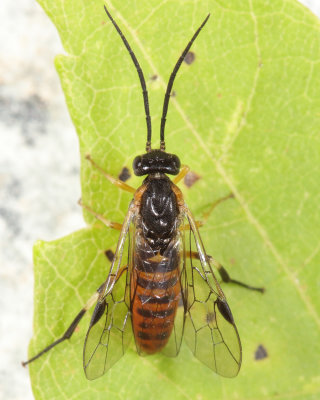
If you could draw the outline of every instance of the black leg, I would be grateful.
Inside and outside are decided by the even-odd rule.
[[[97,300],[99,296],[100,287],[97,292],[94,293],[82,309],[77,315],[74,319],[70,325],[61,337],[52,343],[37,354],[35,356],[24,362],[22,362],[22,365],[25,366],[30,363],[34,361],[50,350],[54,347],[67,339],[71,339],[70,338],[74,332],[80,321],[85,314]]]
[[[266,292],[265,291],[265,288],[256,287],[249,285],[245,283],[231,278],[228,272],[227,271],[221,264],[214,261],[213,263],[216,267],[217,268],[223,282],[228,283],[232,283],[240,286],[250,290],[258,291],[262,293]],[[212,257],[210,256],[208,256],[209,260],[212,261]]]
[[[231,278],[229,274],[225,268],[216,260],[212,257],[212,256],[208,255],[207,256],[208,261],[216,267],[220,275],[223,282],[228,283],[232,283],[240,286],[250,290],[258,291],[262,293],[266,292],[265,291],[265,288],[257,287],[252,286],[240,281]],[[188,253],[188,257],[200,260],[198,252],[193,252]]]

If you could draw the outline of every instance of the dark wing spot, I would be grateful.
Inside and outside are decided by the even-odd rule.
[[[154,74],[155,75],[152,75],[150,79],[153,81],[154,81],[158,79],[158,75]]]
[[[109,249],[105,251],[105,254],[109,261],[112,262],[114,257],[114,254],[112,250],[110,249]]]
[[[171,97],[176,97],[176,92],[174,91],[171,92]]]
[[[193,63],[195,60],[195,53],[191,51],[189,51],[186,55],[184,59],[185,63],[189,65]]]
[[[189,171],[184,178],[184,184],[188,187],[190,188],[192,186],[202,177],[198,175],[198,174],[192,171]]]
[[[91,319],[90,326],[92,326],[98,322],[104,313],[106,306],[106,302],[103,300],[102,302],[100,301],[97,303],[95,308]]]
[[[264,346],[260,344],[257,348],[254,355],[255,360],[261,360],[268,357],[268,355],[267,351]]]
[[[126,182],[131,176],[129,169],[127,167],[123,167],[123,168],[118,177],[121,181]]]
[[[215,303],[217,306],[221,314],[229,323],[234,324],[234,320],[230,309],[226,301],[218,297]]]

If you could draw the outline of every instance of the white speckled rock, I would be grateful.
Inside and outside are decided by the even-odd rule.
[[[53,59],[56,54],[63,52],[56,30],[41,8],[35,1],[23,0],[16,2],[2,0],[0,11],[1,48],[0,73],[0,224],[0,298],[2,314],[0,328],[0,399],[10,400],[21,399],[27,400],[33,398],[29,381],[28,369],[22,368],[20,361],[26,358],[28,344],[32,334],[33,284],[32,246],[36,239],[40,238],[49,240],[63,236],[83,226],[82,213],[77,203],[80,196],[79,169],[79,158],[77,138],[67,110],[57,74],[53,64]]]

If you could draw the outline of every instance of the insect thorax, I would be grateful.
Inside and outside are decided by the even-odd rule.
[[[157,173],[156,174],[148,175],[144,182],[146,188],[142,196],[141,201],[140,212],[143,235],[153,250],[158,250],[162,254],[165,249],[176,232],[178,224],[178,220],[179,210],[176,196],[172,189],[172,182],[164,173]]]

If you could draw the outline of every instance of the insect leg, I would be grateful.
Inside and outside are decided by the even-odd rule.
[[[234,194],[232,192],[227,195],[221,198],[220,198],[213,203],[208,211],[203,214],[203,223],[206,223],[213,210],[220,204],[225,201],[231,198],[234,198]]]
[[[195,221],[196,226],[199,228],[203,226],[206,222],[214,208],[224,201],[229,199],[230,198],[234,198],[234,197],[233,193],[230,193],[230,194],[219,199],[214,202],[211,206],[209,211],[203,214],[203,220],[201,221]],[[188,224],[184,224],[184,225],[180,227],[180,230],[190,230],[190,225]],[[187,166],[183,166],[187,168],[188,168],[187,171],[181,178],[182,179],[189,170],[189,168]],[[182,173],[182,169],[180,172],[175,179],[179,178],[180,173]],[[174,179],[174,183],[176,183],[176,182]]]
[[[190,225],[188,224],[184,224],[179,227],[180,231],[187,231],[191,229]],[[199,228],[201,227],[205,224],[201,221],[195,221],[195,225]]]
[[[207,258],[208,256],[210,262],[216,267],[220,275],[223,282],[228,283],[233,283],[243,287],[250,290],[258,291],[262,293],[264,293],[265,292],[265,288],[261,287],[256,287],[252,286],[240,281],[231,278],[229,274],[225,268],[223,267],[221,263],[220,263],[211,256],[207,255]]]
[[[90,155],[88,155],[90,154],[86,155],[86,159],[97,169],[101,172],[106,179],[107,179],[113,184],[123,190],[127,191],[131,193],[135,193],[136,191],[137,190],[133,188],[122,181],[113,177],[107,173],[97,164],[92,159]]]
[[[237,280],[231,278],[229,274],[225,268],[223,267],[221,263],[220,263],[211,256],[207,255],[209,262],[213,264],[217,269],[220,275],[223,282],[236,284],[250,290],[258,291],[264,294],[265,288],[255,287],[247,284]],[[200,259],[199,254],[196,252],[191,251],[186,254],[188,258],[189,257],[195,259]]]
[[[183,165],[180,170],[180,171],[177,176],[173,179],[173,183],[176,184],[184,178],[187,173],[188,173],[190,169],[187,165]]]
[[[65,340],[70,338],[74,332],[80,321],[85,314],[97,300],[99,296],[100,292],[100,287],[90,298],[80,312],[79,312],[70,325],[61,337],[52,343],[41,351],[36,355],[28,360],[24,362],[22,362],[22,365],[25,366],[30,363],[34,361],[50,350],[57,345]]]
[[[104,292],[106,285],[113,281],[117,281],[127,269],[127,265],[119,269],[117,275],[110,274],[107,281],[102,284],[98,289],[90,298],[84,306],[71,323],[70,325],[61,337],[52,343],[37,354],[35,356],[24,362],[22,362],[22,365],[25,366],[30,363],[34,361],[50,350],[54,347],[59,344],[65,340],[70,338],[74,332],[79,323],[87,311],[96,303],[99,298]]]
[[[83,203],[82,202],[81,198],[78,202],[79,205],[85,209],[99,220],[108,227],[112,228],[113,229],[120,230],[120,232],[122,228],[122,224],[115,222],[110,221],[100,214],[97,213],[92,209],[88,206]]]

